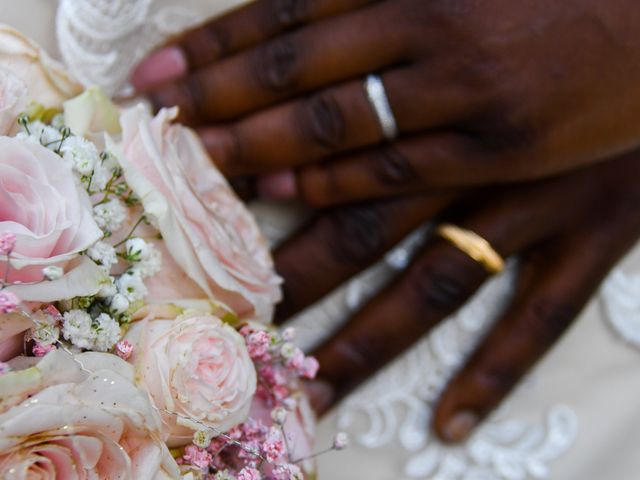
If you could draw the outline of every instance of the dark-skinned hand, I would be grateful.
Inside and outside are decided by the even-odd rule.
[[[478,423],[489,414],[573,322],[611,268],[640,236],[640,185],[637,181],[640,152],[560,176],[525,184],[490,188],[455,203],[454,196],[423,196],[327,210],[276,251],[276,266],[285,279],[285,300],[277,314],[281,321],[310,305],[355,274],[372,264],[412,229],[431,217],[470,229],[488,240],[503,257],[520,257],[514,297],[465,366],[448,385],[436,408],[435,427],[442,439],[454,442],[464,440]],[[489,277],[484,267],[440,237],[432,237],[418,254],[410,266],[350,319],[343,327],[314,353],[320,362],[320,383],[311,390],[319,394],[317,408],[323,412],[414,343],[447,316],[463,305]]]
[[[144,62],[134,75],[134,84],[151,98],[157,107],[180,105],[183,121],[201,127],[201,134],[214,159],[229,176],[281,171],[274,177],[260,182],[263,191],[282,197],[297,196],[319,206],[437,188],[519,181],[559,173],[627,151],[640,144],[640,12],[634,0],[384,0],[259,0],[191,32]],[[369,73],[381,74],[401,135],[394,143],[383,143],[381,129],[363,90],[362,79]]]

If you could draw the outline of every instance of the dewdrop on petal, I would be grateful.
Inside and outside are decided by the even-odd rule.
[[[334,450],[339,451],[346,449],[349,445],[349,437],[347,433],[343,432],[338,432],[334,437],[332,446]]]

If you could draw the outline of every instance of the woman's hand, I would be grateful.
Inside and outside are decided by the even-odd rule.
[[[520,0],[384,0],[260,0],[187,34],[175,44],[152,55],[134,74],[134,83],[153,100],[157,107],[179,105],[185,121],[201,127],[201,135],[216,162],[231,176],[280,171],[278,176],[262,182],[263,189],[281,197],[299,196],[314,205],[322,206],[411,192],[532,179],[567,171],[631,149],[640,143],[640,11],[633,0]],[[372,71],[381,74],[401,135],[392,143],[383,142],[381,127],[363,90],[363,78]]]
[[[640,238],[640,184],[637,180],[640,152],[551,179],[490,189],[454,202],[454,195],[424,196],[337,209],[324,213],[276,251],[276,266],[285,279],[285,300],[278,314],[281,321],[303,309],[381,257],[395,243],[426,219],[437,215],[439,221],[453,223],[484,237],[504,258],[516,256],[520,259],[514,296],[475,353],[447,387],[436,410],[435,427],[442,439],[454,442],[464,440],[478,423],[485,418],[568,328],[616,262]],[[432,237],[415,258],[409,267],[349,320],[347,324],[314,353],[320,362],[320,381],[313,390],[319,394],[319,410],[325,410],[413,344],[440,321],[463,305],[489,277],[485,268],[455,246],[439,237]]]

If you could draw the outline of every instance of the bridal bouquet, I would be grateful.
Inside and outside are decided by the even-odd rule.
[[[173,122],[176,110],[164,110],[153,116],[140,106],[120,111],[98,89],[83,90],[28,40],[9,28],[0,27],[0,479],[135,479],[176,478],[230,480],[293,480],[313,477],[313,419],[300,386],[300,378],[313,378],[319,365],[294,345],[292,329],[280,333],[269,327],[274,304],[280,299],[280,281],[274,271],[267,245],[253,219],[208,158],[194,132]],[[333,449],[344,448],[345,438],[337,436]]]

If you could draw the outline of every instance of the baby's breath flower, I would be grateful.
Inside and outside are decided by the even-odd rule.
[[[64,338],[79,348],[88,349],[92,348],[94,344],[96,336],[96,332],[92,327],[92,320],[89,314],[83,310],[76,309],[64,313],[63,334]]]
[[[105,352],[112,349],[120,339],[121,335],[121,330],[118,322],[108,315],[103,313],[96,318],[97,330],[95,342],[95,350]]]
[[[112,297],[117,294],[117,288],[115,284],[115,280],[113,276],[109,276],[102,284],[100,289],[96,295],[96,297],[101,298],[108,298]]]
[[[117,315],[124,314],[129,308],[130,304],[129,300],[122,294],[118,293],[111,298],[109,305],[111,312]]]
[[[36,326],[31,329],[31,337],[37,342],[43,345],[50,345],[56,343],[58,340],[60,335],[60,331],[57,320],[58,319],[39,309],[32,317]]]
[[[193,444],[202,449],[207,448],[211,443],[211,435],[208,431],[204,430],[199,430],[194,433],[193,440]]]
[[[237,479],[230,471],[225,469],[216,473],[213,478],[215,480],[237,480]]]
[[[337,451],[343,450],[349,447],[349,438],[347,433],[343,432],[339,432],[334,436],[333,443],[333,449]]]
[[[286,342],[292,342],[294,341],[296,336],[296,332],[295,328],[291,327],[287,327],[282,333],[282,339]]]
[[[132,237],[126,241],[125,245],[126,257],[127,260],[134,262],[138,261],[144,257],[148,254],[148,247],[147,243],[144,239],[137,237]]]
[[[281,426],[285,424],[287,417],[287,411],[285,408],[281,407],[277,407],[271,411],[271,417],[275,424],[276,424]]]
[[[4,232],[0,234],[0,255],[4,256],[10,254],[13,249],[14,249],[16,241],[16,237],[14,233],[10,232]]]
[[[127,211],[123,204],[117,199],[112,198],[104,203],[95,206],[93,209],[94,218],[99,227],[108,231],[113,232],[119,230],[127,217]]]
[[[72,166],[75,171],[82,175],[87,176],[93,172],[96,165],[99,161],[99,154],[94,144],[81,137],[75,136],[71,136],[63,142],[60,151],[64,160]]]
[[[15,312],[21,300],[13,293],[5,290],[0,292],[0,313],[6,314]]]
[[[292,358],[296,353],[298,349],[294,344],[290,342],[287,342],[282,345],[280,352],[283,358],[288,359]]]
[[[140,273],[136,271],[128,271],[123,274],[120,277],[116,282],[119,293],[125,297],[130,302],[134,302],[143,299],[147,292],[147,291]]]
[[[111,266],[117,263],[117,255],[113,246],[103,241],[98,241],[87,250],[87,255],[99,265],[103,267],[107,271],[111,270]]]
[[[57,349],[55,345],[49,344],[45,344],[38,342],[36,342],[32,349],[32,352],[35,357],[42,357],[46,355],[48,353]]]
[[[116,355],[125,360],[127,360],[131,355],[133,351],[133,346],[128,340],[124,340],[117,343],[114,348]]]
[[[134,266],[134,269],[139,272],[142,277],[146,278],[154,275],[160,271],[162,263],[162,257],[161,253],[152,243],[146,243],[146,252]]]

